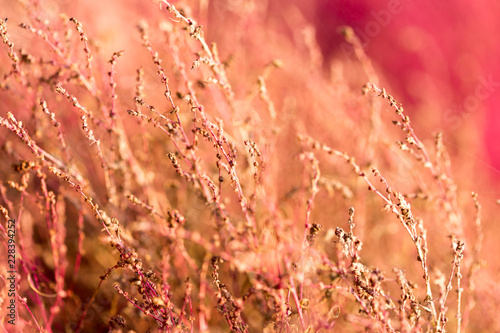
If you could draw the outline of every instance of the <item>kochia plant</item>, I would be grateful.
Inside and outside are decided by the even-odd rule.
[[[480,255],[482,241],[481,206],[476,193],[469,200],[459,197],[441,132],[434,135],[434,142],[420,140],[400,102],[379,86],[378,78],[351,29],[344,33],[358,57],[354,70],[371,83],[351,88],[356,80],[341,71],[348,65],[333,63],[330,76],[325,75],[321,58],[308,25],[296,16],[294,25],[303,32],[294,43],[266,30],[263,8],[252,2],[229,15],[226,29],[237,27],[245,15],[254,18],[246,23],[253,34],[231,44],[220,37],[222,48],[208,42],[205,29],[189,15],[192,9],[202,17],[221,9],[161,2],[161,9],[146,7],[143,19],[122,22],[124,29],[137,24],[136,34],[126,46],[109,52],[87,30],[86,17],[49,16],[39,1],[26,2],[27,19],[19,27],[11,26],[12,19],[0,21],[3,42],[0,116],[2,153],[0,192],[2,244],[8,245],[7,221],[16,220],[17,272],[15,280],[16,326],[8,324],[5,300],[1,309],[4,331],[136,331],[185,332],[218,331],[351,331],[426,332],[463,331],[469,324],[485,329],[473,312],[476,298],[475,273],[482,264]],[[268,38],[266,51],[258,54],[264,35]],[[7,285],[8,269],[2,268],[1,278]],[[8,289],[3,287],[0,299],[8,300]],[[397,126],[388,129],[386,117]],[[11,30],[23,38],[12,38]]]

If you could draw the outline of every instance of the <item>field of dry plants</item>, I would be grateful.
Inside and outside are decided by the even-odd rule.
[[[0,1],[0,213],[0,324],[4,332],[500,332],[498,273],[498,219],[500,191],[494,177],[480,170],[483,151],[478,141],[477,118],[469,117],[462,132],[434,131],[440,101],[429,100],[425,112],[416,113],[384,85],[384,76],[366,53],[356,31],[347,27],[339,32],[350,51],[347,57],[325,57],[317,42],[315,28],[293,3],[274,9],[265,1],[104,1]]]

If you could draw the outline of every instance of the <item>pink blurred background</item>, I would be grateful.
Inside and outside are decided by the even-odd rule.
[[[337,32],[339,27],[345,25],[351,26],[360,38],[367,53],[382,76],[381,84],[389,89],[411,114],[414,121],[421,124],[421,130],[430,132],[442,128],[447,136],[460,138],[446,144],[452,149],[462,150],[462,155],[468,155],[467,146],[474,146],[474,143],[461,144],[460,137],[470,131],[478,131],[479,142],[475,143],[478,147],[470,156],[481,171],[490,174],[494,180],[500,180],[500,119],[498,114],[500,106],[500,46],[496,35],[500,28],[500,3],[488,1],[466,2],[424,0],[420,1],[392,0],[386,1],[364,0],[359,1],[339,0],[317,0],[317,8],[303,8],[316,28],[319,43],[326,60],[334,58],[353,58],[351,49]]]

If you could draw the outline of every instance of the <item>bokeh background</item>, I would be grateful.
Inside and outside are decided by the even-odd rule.
[[[353,53],[336,31],[344,24],[353,27],[382,78],[383,86],[387,86],[403,103],[424,131],[431,131],[435,128],[445,129],[448,138],[457,138],[448,142],[451,149],[464,150],[462,154],[467,155],[467,144],[460,140],[461,136],[468,138],[467,131],[479,130],[478,143],[483,149],[483,153],[470,155],[470,163],[477,165],[478,170],[489,174],[498,185],[500,165],[500,65],[498,61],[500,54],[500,46],[495,36],[500,27],[498,19],[500,4],[491,2],[418,1],[331,1],[319,0],[309,16],[316,28],[316,34],[324,56],[328,59],[337,58],[349,59]]]

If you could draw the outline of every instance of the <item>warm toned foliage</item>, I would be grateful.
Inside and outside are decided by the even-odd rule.
[[[71,2],[22,1],[9,7],[8,19],[1,19],[0,86],[0,198],[2,247],[9,245],[8,220],[16,220],[16,297],[9,295],[7,256],[2,256],[1,322],[6,332],[145,331],[176,332],[231,331],[242,332],[335,331],[344,332],[384,331],[393,332],[496,331],[500,327],[495,315],[500,300],[492,288],[496,264],[486,269],[487,251],[496,252],[489,238],[496,209],[491,198],[482,206],[485,178],[472,172],[460,155],[446,149],[446,132],[418,132],[398,99],[381,87],[380,79],[354,32],[346,27],[343,34],[353,51],[350,61],[324,60],[315,40],[314,29],[292,4],[279,13],[256,1],[121,2],[105,1],[83,8]],[[9,324],[7,303],[16,300],[16,326]]]

